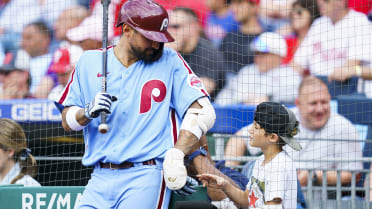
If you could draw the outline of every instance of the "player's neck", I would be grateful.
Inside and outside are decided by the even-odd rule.
[[[128,51],[128,47],[124,47],[122,43],[120,42],[115,46],[113,50],[114,50],[114,54],[117,59],[118,59],[121,64],[128,68],[128,67],[134,63],[139,59],[133,55]]]

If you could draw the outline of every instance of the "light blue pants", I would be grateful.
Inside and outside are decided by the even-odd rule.
[[[157,161],[157,165],[135,165],[135,167],[124,169],[117,169],[117,170],[102,168],[96,166],[86,187],[80,200],[78,209],[93,209],[91,208],[103,209],[168,209],[171,191],[166,188],[163,178],[162,168]]]

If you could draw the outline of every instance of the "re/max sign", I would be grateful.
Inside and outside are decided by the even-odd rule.
[[[22,193],[22,209],[72,209],[77,208],[80,199],[82,194],[80,193],[63,193],[65,194],[57,193]]]

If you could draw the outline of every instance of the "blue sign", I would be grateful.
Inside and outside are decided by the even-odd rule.
[[[19,122],[61,122],[61,117],[60,113],[52,101],[44,99],[18,99],[16,100],[0,100],[0,118],[9,118]]]

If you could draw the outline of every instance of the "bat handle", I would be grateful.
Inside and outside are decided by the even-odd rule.
[[[109,129],[109,127],[107,123],[101,123],[98,127],[99,132],[103,134],[107,133]],[[102,118],[103,113],[101,116]],[[105,113],[104,113],[105,115],[107,114]]]

